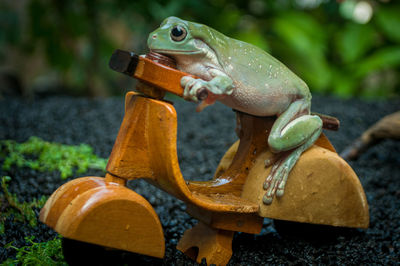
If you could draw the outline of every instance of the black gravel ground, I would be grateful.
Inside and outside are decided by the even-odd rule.
[[[372,264],[395,265],[400,263],[400,142],[385,140],[369,150],[356,161],[349,163],[358,175],[365,190],[370,208],[370,228],[366,230],[350,229],[321,228],[314,226],[303,228],[297,224],[276,224],[284,227],[277,231],[272,220],[266,219],[260,236],[238,233],[234,237],[231,265],[288,264]],[[88,99],[65,97],[50,97],[29,101],[13,98],[0,99],[0,139],[13,139],[21,142],[25,141],[31,136],[37,136],[48,141],[70,144],[86,143],[93,147],[97,155],[105,158],[109,155],[123,116],[123,98],[97,99]],[[195,105],[178,100],[174,102],[179,115],[178,154],[183,175],[188,179],[206,180],[210,178],[224,152],[237,139],[234,132],[235,116],[232,110],[220,104],[207,108],[201,113],[194,113]],[[127,254],[112,263],[182,265],[195,264],[174,248],[184,231],[192,226],[196,221],[186,214],[184,204],[141,180],[128,184],[137,192],[145,197],[153,206],[158,214],[163,225],[166,242],[166,253],[164,261],[138,255]],[[400,106],[400,100],[367,102],[359,100],[343,100],[322,96],[313,96],[313,111],[327,114],[338,117],[341,121],[341,128],[339,132],[326,132],[339,152],[371,125],[385,115],[398,110]],[[9,186],[11,192],[16,193],[21,200],[31,200],[42,195],[49,195],[64,182],[57,173],[41,173],[28,169],[14,169],[9,172],[0,172],[0,175],[9,175],[13,178]],[[35,235],[35,241],[46,241],[53,238],[56,234],[42,224],[33,229],[29,226],[22,223],[12,223],[10,218],[5,224],[6,234],[0,236],[0,262],[15,255],[15,250],[2,248],[4,244],[14,241],[15,246],[25,246],[24,236]],[[309,229],[310,235],[300,234],[295,231]],[[92,171],[85,175],[100,175],[99,172]]]

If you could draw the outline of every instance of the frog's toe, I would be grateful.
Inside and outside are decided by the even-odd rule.
[[[264,182],[263,185],[263,189],[266,190],[270,189],[270,188],[274,187],[274,185],[276,182],[277,181],[274,174],[272,172],[271,175],[270,173]]]
[[[270,187],[272,180],[271,178],[270,180],[270,174],[264,182],[263,185],[263,189],[266,190]]]
[[[263,203],[268,205],[272,203],[273,198],[276,194],[277,197],[282,197],[284,193],[284,190],[287,178],[289,174],[289,168],[285,162],[280,161],[276,163],[275,163],[271,170],[270,174],[268,176],[263,185],[264,190],[268,190],[267,191],[263,198]]]
[[[285,175],[280,182],[276,191],[276,196],[278,197],[282,197],[284,195],[284,191],[287,179],[288,174],[285,174]]]
[[[263,203],[267,205],[270,205],[272,203],[273,199],[273,198],[272,196],[268,196],[267,193],[263,196]]]
[[[282,197],[284,194],[284,189],[280,189],[278,188],[276,192],[276,196],[278,197]]]
[[[233,86],[229,87],[224,91],[225,96],[226,95],[231,95],[233,92],[235,87]]]
[[[192,77],[189,76],[185,76],[181,78],[181,86],[184,87],[189,83],[194,81],[195,79]]]
[[[264,183],[264,189],[266,189],[267,190],[264,196],[263,197],[263,203],[268,205],[272,203],[274,195],[276,194],[276,191],[278,187],[278,182],[280,181],[273,177],[272,175],[272,179],[271,182],[268,182]]]
[[[193,85],[191,89],[191,94],[192,94],[196,95],[199,89],[203,88],[207,88],[207,82],[205,82],[201,80],[196,80],[196,81]]]
[[[198,100],[197,95],[197,91],[205,86],[203,81],[201,80],[191,78],[193,79],[187,79],[187,81],[185,87],[183,97],[184,95],[184,99],[193,101],[197,102]]]
[[[277,164],[274,164],[272,168],[270,173],[264,182],[263,185],[264,190],[266,190],[270,187],[271,187],[272,184],[275,178],[274,177],[279,165],[279,162],[275,163]]]
[[[276,195],[277,197],[281,197],[284,195],[284,191],[286,183],[289,173],[289,169],[287,166],[283,165],[282,164],[281,168],[279,180],[278,186],[276,191]]]
[[[268,205],[272,203],[273,199],[274,196],[277,188],[277,183],[275,179],[272,185],[269,187],[263,197],[263,203]]]

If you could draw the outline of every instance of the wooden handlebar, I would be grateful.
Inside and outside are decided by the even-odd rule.
[[[162,90],[181,96],[183,95],[183,89],[180,84],[181,78],[185,76],[190,76],[194,78],[199,78],[195,76],[157,62],[149,58],[148,55],[144,56],[139,56],[133,52],[129,52],[117,49],[114,52],[109,62],[110,68],[118,72],[120,72],[140,80],[156,87]]]

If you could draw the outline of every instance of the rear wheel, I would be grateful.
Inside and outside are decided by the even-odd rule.
[[[277,232],[282,236],[292,238],[297,238],[312,241],[323,242],[333,240],[340,236],[346,236],[356,234],[360,232],[356,229],[352,228],[329,226],[331,225],[312,224],[289,221],[279,220],[274,219],[274,226]]]

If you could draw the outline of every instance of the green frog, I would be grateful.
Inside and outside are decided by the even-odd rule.
[[[152,51],[166,55],[175,59],[179,70],[195,75],[198,79],[186,76],[181,79],[181,84],[184,89],[184,98],[188,100],[199,101],[199,95],[203,95],[206,90],[206,98],[202,100],[198,108],[199,112],[205,107],[218,101],[236,110],[256,116],[277,116],[268,137],[269,148],[275,153],[281,153],[280,159],[273,164],[270,174],[266,178],[264,185],[266,192],[263,198],[264,204],[271,204],[275,195],[281,198],[284,194],[284,189],[290,172],[302,153],[311,146],[318,138],[322,130],[322,121],[318,116],[310,114],[311,96],[308,86],[282,63],[263,50],[253,45],[229,37],[205,25],[183,20],[176,17],[169,17],[163,21],[159,28],[152,32],[148,38],[148,47]]]

